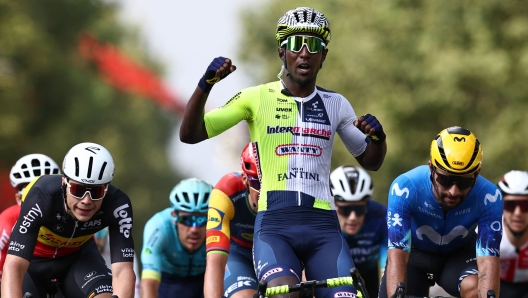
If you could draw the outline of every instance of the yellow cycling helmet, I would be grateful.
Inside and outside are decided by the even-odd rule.
[[[431,163],[436,167],[448,173],[458,175],[462,175],[476,172],[480,169],[483,157],[482,146],[474,134],[470,131],[461,127],[455,126],[442,130],[432,142],[430,150]]]

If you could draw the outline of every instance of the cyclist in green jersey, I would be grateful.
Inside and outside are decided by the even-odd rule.
[[[188,103],[180,130],[180,139],[186,143],[197,143],[221,133],[243,120],[247,121],[251,138],[255,145],[261,189],[254,233],[254,262],[259,280],[267,280],[270,286],[297,283],[304,266],[307,279],[322,279],[348,275],[353,264],[348,247],[341,234],[329,185],[330,161],[336,131],[345,145],[361,166],[369,170],[376,170],[381,167],[386,153],[385,133],[376,117],[367,114],[358,118],[348,100],[338,93],[316,86],[317,76],[328,54],[327,46],[330,41],[330,23],[322,13],[312,8],[300,7],[289,11],[278,21],[276,35],[279,56],[282,61],[282,68],[277,81],[245,89],[235,95],[223,106],[204,115],[204,107],[212,87],[236,69],[231,60],[223,57],[217,57],[210,64]],[[352,297],[353,288],[338,287],[333,289],[316,290],[317,297],[338,293],[343,293],[344,297]],[[327,260],[328,255],[334,255],[336,260]]]

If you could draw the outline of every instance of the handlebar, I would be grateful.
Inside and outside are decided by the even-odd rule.
[[[275,295],[286,294],[293,292],[308,293],[312,292],[316,288],[327,287],[325,288],[349,285],[353,285],[362,293],[358,293],[358,297],[369,298],[368,294],[365,287],[365,283],[357,268],[352,268],[350,271],[351,276],[332,278],[320,281],[313,280],[309,281],[304,281],[297,284],[278,286],[267,288],[267,282],[263,280],[259,282],[257,291],[252,298],[263,298]]]

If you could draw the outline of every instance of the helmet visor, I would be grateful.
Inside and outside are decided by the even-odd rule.
[[[301,51],[303,46],[306,45],[307,50],[312,54],[321,52],[326,46],[322,39],[314,36],[293,35],[288,37],[281,43],[281,47],[285,46],[286,49],[296,53]]]
[[[107,191],[108,184],[104,185],[89,185],[73,183],[66,181],[67,187],[68,185],[69,192],[73,197],[80,200],[88,193],[91,200],[95,201],[103,199]]]

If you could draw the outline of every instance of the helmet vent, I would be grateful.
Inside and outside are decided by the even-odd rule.
[[[191,203],[189,196],[187,192],[182,192],[183,197],[186,203],[189,203],[187,204]]]
[[[105,168],[106,168],[107,162],[104,162],[102,166],[99,174],[98,179],[101,180],[103,176]]]
[[[77,157],[74,158],[75,162],[75,176],[77,176],[78,178],[79,174],[79,161]]]
[[[40,165],[40,161],[37,159],[32,159],[31,161],[31,165],[34,167],[39,167]]]
[[[89,160],[89,162],[87,174],[87,178],[91,178],[92,169],[93,165],[93,157],[90,157]]]

